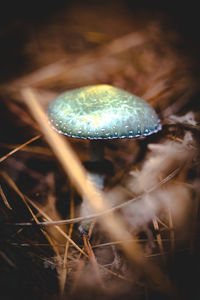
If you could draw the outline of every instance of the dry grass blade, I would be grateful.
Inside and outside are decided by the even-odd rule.
[[[95,223],[95,220],[91,220],[93,221],[91,222],[88,234],[88,239],[90,240],[92,233]],[[78,259],[81,259],[81,254],[80,252]],[[81,248],[84,250],[85,248],[86,247]]]
[[[89,240],[89,236],[88,238],[84,233],[83,235],[84,247],[86,250],[88,254],[89,258],[90,261],[94,271],[94,273],[96,276],[96,278],[98,282],[102,288],[104,287],[103,284],[100,274],[99,270],[99,266],[97,262],[92,248]]]
[[[56,229],[60,232],[63,237],[65,237],[65,239],[69,241],[80,253],[86,256],[88,255],[72,240],[59,226],[55,226]],[[30,199],[27,197],[26,196],[27,201],[36,209],[37,209],[40,214],[47,220],[51,222],[52,220],[43,210]]]
[[[116,241],[114,242],[110,242],[99,244],[95,244],[97,245],[92,246],[92,248],[96,248],[108,246],[113,245],[117,245],[123,243],[123,241]],[[137,241],[139,243],[143,243],[148,241],[148,239],[143,239],[139,238],[141,239],[132,239],[129,241],[126,242],[132,242],[132,240]],[[162,242],[168,242],[171,240],[168,238],[166,239],[162,239]],[[155,241],[157,241],[157,239],[152,239]],[[178,241],[180,241],[179,239]]]
[[[168,230],[169,228],[169,226],[165,224],[162,220],[159,219],[161,218],[156,217],[156,218],[158,222],[159,223],[165,228]]]
[[[0,174],[4,179],[13,189],[20,197],[24,203],[31,214],[36,223],[40,222],[39,221],[38,219],[31,208],[27,202],[25,197],[21,191],[19,189],[14,182],[6,173],[2,172]],[[49,242],[57,257],[59,262],[61,262],[61,258],[58,250],[53,241],[47,232],[45,232],[42,228],[41,231],[46,238]]]
[[[156,229],[157,235],[156,233],[157,238],[157,242],[160,250],[160,252],[162,256],[161,256],[163,260],[164,263],[166,263],[166,259],[165,258],[163,244],[161,235],[159,231],[159,227],[158,222],[156,218],[155,218],[152,220],[155,231]]]
[[[5,205],[8,209],[12,210],[12,208],[9,203],[5,195],[1,186],[0,184],[0,194]]]
[[[6,173],[2,172],[0,174],[7,182],[16,192],[20,197],[23,201],[27,207],[33,218],[36,222],[36,223],[39,222],[36,217],[32,210],[28,204],[27,201],[36,209],[37,209],[40,214],[47,220],[52,221],[52,219],[45,213],[44,213],[42,209],[27,197],[25,197],[21,191],[19,189],[14,182]],[[75,242],[70,238],[69,237],[59,226],[55,226],[55,227],[66,239],[70,241],[75,248],[82,253],[82,254],[87,256]]]
[[[60,287],[61,295],[63,295],[65,290],[66,281],[67,277],[67,258],[70,244],[68,240],[66,241],[64,257],[63,261],[63,265],[61,270],[60,279],[59,277],[60,283]],[[73,195],[74,197],[73,188],[71,188],[70,201],[70,218],[73,218],[74,216],[74,200]],[[73,230],[73,224],[70,224],[69,230],[68,234],[70,238],[71,238]]]
[[[127,281],[132,283],[134,281],[130,279],[125,277],[119,273],[113,271],[104,266],[99,264],[99,268],[101,268],[106,272],[122,280]]]
[[[0,255],[11,267],[16,268],[18,267],[13,263],[13,262],[4,252],[0,250]]]
[[[175,244],[175,235],[173,223],[173,219],[171,210],[168,206],[168,213],[169,225],[170,235],[171,251],[172,257],[174,256]]]
[[[32,153],[48,155],[48,156],[52,156],[53,155],[51,151],[50,150],[50,149],[44,147],[36,146],[28,146],[27,148],[27,146],[24,148],[20,148],[19,150]],[[12,144],[12,145],[4,143],[1,143],[0,141],[0,147],[2,147],[8,149],[14,149],[20,147],[21,145]]]
[[[34,220],[36,221],[37,219],[34,213],[31,208],[28,204],[26,200],[24,195],[23,194],[19,189],[13,180],[4,172],[0,172],[0,174],[3,178],[10,186],[19,196],[22,200],[28,209]]]
[[[0,158],[0,163],[2,162],[10,156],[14,154],[15,153],[29,144],[34,141],[40,138],[42,136],[40,135],[37,136],[33,138],[21,145],[11,151],[4,156]]]
[[[93,184],[88,182],[85,169],[83,167],[65,139],[57,134],[51,127],[48,122],[47,117],[36,99],[35,92],[30,88],[22,89],[22,96],[26,105],[27,105],[38,124],[45,137],[61,164],[64,170],[81,194],[86,196],[88,201],[95,212],[101,212],[108,208],[106,202],[102,193],[95,188]],[[144,259],[144,254],[142,248],[135,242],[129,243],[125,242],[131,238],[131,234],[126,229],[124,223],[120,217],[111,214],[105,215],[103,219],[99,219],[102,226],[114,240],[123,240],[122,248],[129,259],[140,267],[140,270],[145,273],[148,279],[157,288],[163,290],[172,291],[172,287],[169,278],[162,272],[158,266],[151,264]]]

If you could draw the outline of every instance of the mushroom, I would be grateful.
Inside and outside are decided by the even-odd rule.
[[[97,188],[104,189],[104,181],[105,175],[102,169],[104,165],[106,170],[111,170],[111,164],[104,159],[104,145],[103,141],[107,139],[115,139],[145,137],[161,130],[161,124],[155,111],[146,101],[121,89],[108,85],[105,84],[101,85],[96,85],[88,86],[68,91],[62,94],[49,104],[48,109],[48,115],[54,129],[60,133],[73,138],[90,139],[89,150],[89,161],[85,164],[88,170],[88,178],[93,181]],[[82,206],[81,211],[83,216],[92,212],[83,196]],[[87,231],[90,223],[88,221],[81,224],[84,231]]]

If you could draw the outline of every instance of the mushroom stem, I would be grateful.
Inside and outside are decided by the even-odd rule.
[[[93,183],[99,190],[103,190],[104,186],[105,172],[102,170],[105,162],[104,157],[104,145],[103,141],[95,140],[90,140],[89,145],[89,161],[85,163],[85,165],[88,171],[87,176],[88,180],[93,182]],[[94,212],[93,211],[90,205],[87,200],[87,197],[83,196],[80,210],[80,214],[81,216],[85,216],[89,215]],[[92,220],[82,221],[79,227],[79,230],[87,234],[88,231]]]
[[[105,175],[103,174],[88,172],[87,175],[87,180],[93,183],[97,189],[97,191],[99,190],[103,190],[104,186],[104,181]],[[80,210],[80,216],[83,217],[90,215],[94,213],[93,209],[88,201],[87,196],[83,195]],[[92,222],[91,220],[85,220],[80,223],[79,229],[81,233],[87,234],[89,231],[90,226]]]

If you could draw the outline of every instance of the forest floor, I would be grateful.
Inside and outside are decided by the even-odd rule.
[[[22,15],[0,29],[1,41],[1,55],[2,71],[0,77],[0,164],[0,264],[1,268],[0,299],[102,299],[200,299],[200,247],[199,238],[200,222],[199,199],[200,185],[199,158],[200,128],[198,61],[196,44],[172,22],[170,11],[151,10],[132,7],[128,1],[95,3],[78,1],[50,11],[34,17]],[[99,218],[92,218],[89,236],[80,233],[78,227],[81,196],[84,192],[84,174],[75,172],[76,163],[79,168],[88,158],[88,140],[65,138],[64,149],[69,156],[63,162],[59,150],[49,136],[48,126],[43,119],[35,119],[32,113],[38,103],[41,111],[46,111],[48,104],[63,91],[94,84],[108,84],[118,87],[143,98],[151,104],[158,114],[162,124],[162,130],[144,139],[119,139],[107,141],[105,145],[105,158],[113,164],[114,174],[107,176],[102,199],[110,201],[101,208],[112,207],[112,217],[101,210]],[[86,183],[85,192],[89,198],[92,187]],[[53,221],[64,221],[61,225]]]

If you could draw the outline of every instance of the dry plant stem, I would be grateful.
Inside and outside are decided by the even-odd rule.
[[[25,197],[19,189],[14,182],[6,173],[2,172],[0,174],[4,179],[15,191],[20,197],[24,203],[31,214],[36,223],[40,222],[39,221],[34,213],[27,202]],[[42,228],[41,231],[46,238],[48,240],[58,259],[59,263],[61,263],[61,257],[58,250],[53,241],[47,232],[45,232]]]
[[[49,191],[46,197],[46,202],[44,206],[43,205],[39,205],[42,209],[51,219],[56,220],[60,220],[61,218],[56,206],[55,186],[54,173],[52,172],[48,172],[50,173],[46,174],[46,180],[45,180],[48,185],[48,191]],[[66,240],[58,231],[54,226],[50,226],[50,228],[46,228],[47,231],[54,240],[57,241],[58,244],[65,242]],[[67,226],[65,225],[59,227],[65,232],[67,232]],[[63,251],[63,248],[61,248],[60,251]]]
[[[8,209],[12,210],[12,208],[9,203],[5,195],[1,186],[0,184],[0,194],[5,205]]]
[[[78,282],[80,278],[80,274],[85,264],[85,257],[81,260],[81,258],[82,254],[80,253],[77,259],[80,260],[84,263],[82,263],[82,269],[80,269],[80,268],[76,271],[79,272],[79,276],[76,278],[78,278],[76,282],[74,282],[72,289],[72,291],[75,291],[74,287],[78,285]],[[92,222],[91,222],[88,234],[88,240],[90,240],[92,233],[96,220],[92,220]],[[85,246],[81,249],[85,251]]]
[[[120,244],[124,241],[117,241],[113,242],[109,242],[101,244],[94,245],[92,248],[105,247],[105,246],[114,245]],[[129,241],[126,242],[132,242],[133,240],[139,243],[143,243],[148,241],[148,239],[132,239]],[[162,242],[168,242],[172,240],[168,238],[166,239],[162,239]],[[156,242],[158,240],[156,239],[152,240]],[[180,239],[180,240],[177,240],[179,241],[182,240],[181,241],[185,240]]]
[[[92,233],[96,220],[94,219],[93,219],[90,225],[89,232],[88,231],[88,236],[89,240],[90,240]],[[80,253],[78,257],[78,259],[81,259],[82,254]],[[84,250],[84,247],[81,249]]]
[[[8,183],[16,192],[21,198],[27,207],[31,214],[34,220],[36,221],[35,216],[30,207],[27,203],[26,200],[40,213],[42,217],[49,221],[53,221],[52,220],[46,213],[44,213],[42,209],[26,196],[25,197],[12,180],[6,173],[2,172],[0,172],[0,174]],[[78,246],[59,226],[55,226],[55,227],[72,245],[79,251],[84,255],[87,256],[87,254],[79,247]],[[36,223],[39,222],[38,219]]]
[[[28,146],[27,148],[27,146],[23,148],[18,149],[25,152],[28,152],[33,153],[46,155],[48,156],[52,156],[53,154],[50,150],[50,149],[44,147],[36,146]],[[0,147],[6,148],[8,149],[12,149],[19,148],[21,145],[12,144],[12,145],[4,143],[0,143]]]
[[[166,257],[165,259],[163,244],[161,235],[159,231],[159,227],[158,222],[156,218],[155,218],[152,220],[154,228],[157,232],[156,237],[157,235],[157,240],[161,255],[163,262],[166,263]]]
[[[28,209],[34,220],[36,221],[36,217],[32,210],[28,204],[26,200],[24,195],[23,194],[16,185],[14,181],[4,172],[0,172],[0,174],[3,178],[20,197]]]
[[[9,257],[1,250],[0,251],[0,255],[7,263],[9,265],[13,268],[16,268],[17,270],[17,267]]]
[[[97,281],[99,285],[100,286],[102,287],[100,288],[104,288],[103,282],[101,278],[99,270],[99,266],[97,262],[92,248],[89,240],[88,235],[87,237],[84,233],[83,235],[84,247],[86,250],[88,254],[89,258],[90,261],[94,271],[94,273],[96,276]]]
[[[80,262],[76,271],[76,275],[73,281],[73,283],[71,289],[71,294],[72,294],[76,291],[79,281],[80,283],[81,274],[84,268],[86,260],[86,257],[81,258],[82,256],[82,255],[80,252],[77,258],[78,261]],[[95,220],[92,220],[92,224],[91,222],[88,234],[88,238],[90,239],[95,224]],[[82,249],[84,251],[85,249],[85,245]],[[99,267],[101,266],[100,264]]]
[[[76,272],[76,276],[71,289],[71,293],[72,293],[76,290],[76,286],[77,287],[80,280],[81,274],[82,271],[85,265],[86,257],[82,258],[81,259],[82,255],[80,252],[79,255],[77,259],[79,261],[81,261],[81,265],[78,268]],[[91,220],[93,221],[91,222],[88,234],[88,239],[90,239],[92,234],[93,229],[95,224],[95,220]],[[85,250],[85,246],[81,249],[84,250]]]
[[[175,235],[174,231],[172,214],[170,207],[168,207],[168,216],[169,222],[170,238],[171,248],[171,252],[172,258],[174,258],[175,244]]]
[[[0,163],[2,162],[10,156],[17,152],[18,151],[32,142],[40,138],[42,136],[40,135],[37,136],[33,138],[21,145],[14,149],[4,156],[0,158]]]
[[[65,172],[69,176],[76,187],[82,195],[86,195],[89,203],[95,212],[101,212],[104,210],[108,209],[102,192],[96,190],[92,182],[88,182],[85,170],[65,139],[57,134],[50,126],[46,116],[36,99],[36,95],[31,88],[26,88],[21,91],[25,103],[28,107],[37,122],[47,141],[60,162]],[[122,248],[126,255],[134,264],[138,265],[140,270],[145,273],[148,279],[155,288],[172,292],[172,287],[169,278],[161,271],[159,267],[145,260],[143,251],[140,245],[135,242],[129,243],[125,242],[131,238],[131,234],[127,230],[121,218],[112,214],[104,215],[103,219],[100,218],[100,224],[114,240],[123,240]]]
[[[66,282],[67,276],[67,258],[70,244],[68,240],[66,242],[64,257],[63,259],[63,263],[60,276],[60,288],[61,296],[63,296],[64,295]],[[70,200],[70,218],[73,218],[74,216],[74,196],[73,187],[71,187]],[[71,239],[74,224],[70,224],[69,229],[69,230],[68,234]]]
[[[41,230],[44,235],[48,241],[52,248],[54,252],[57,257],[57,259],[59,266],[61,266],[62,260],[61,256],[57,247],[52,239],[49,234],[42,229],[43,230]]]
[[[109,269],[104,266],[99,264],[99,268],[101,268],[106,272],[122,280],[133,283],[133,281],[135,285],[136,281],[135,283],[134,280],[132,280],[129,278],[124,277],[124,276],[119,273],[113,271]]]
[[[55,226],[55,227],[61,234],[62,235],[66,238],[65,239],[69,241],[74,247],[75,248],[85,256],[87,257],[87,254],[72,240],[59,226]],[[52,220],[46,213],[44,213],[42,209],[31,200],[27,197],[26,196],[27,201],[36,209],[39,211],[43,218],[44,218],[49,221],[53,221]]]
[[[113,242],[109,242],[100,244],[93,245],[92,248],[94,248],[103,247],[111,245],[115,245],[123,243],[123,241],[111,241]],[[132,240],[137,242],[139,243],[143,243],[148,241],[148,239],[134,239],[134,238],[129,241],[126,242],[132,242]],[[45,247],[47,247],[50,245],[46,243],[31,243],[31,245]],[[10,243],[13,245],[18,246],[22,246],[26,247],[30,246],[30,244],[26,243]],[[21,228],[14,234],[10,236],[13,237],[21,232],[24,229]],[[170,238],[164,238],[163,237],[162,242],[169,242],[170,240]],[[176,239],[176,241],[188,241],[188,239]],[[66,244],[62,244],[62,245],[65,249]],[[56,244],[57,246],[61,246],[60,244]],[[157,239],[154,239],[154,241],[157,241]]]
[[[157,233],[156,234],[157,238],[157,242],[162,256],[161,256],[164,263],[166,263],[166,260],[164,254],[164,250],[163,246],[162,239],[161,235],[159,231],[159,225],[156,217],[155,216],[152,220],[153,225],[154,229]]]
[[[165,228],[168,230],[169,228],[169,226],[165,224],[162,220],[159,219],[161,218],[156,217],[157,221]]]
[[[93,230],[96,222],[96,219],[93,219],[90,225],[89,232],[88,231],[88,235],[89,241],[92,235]]]

